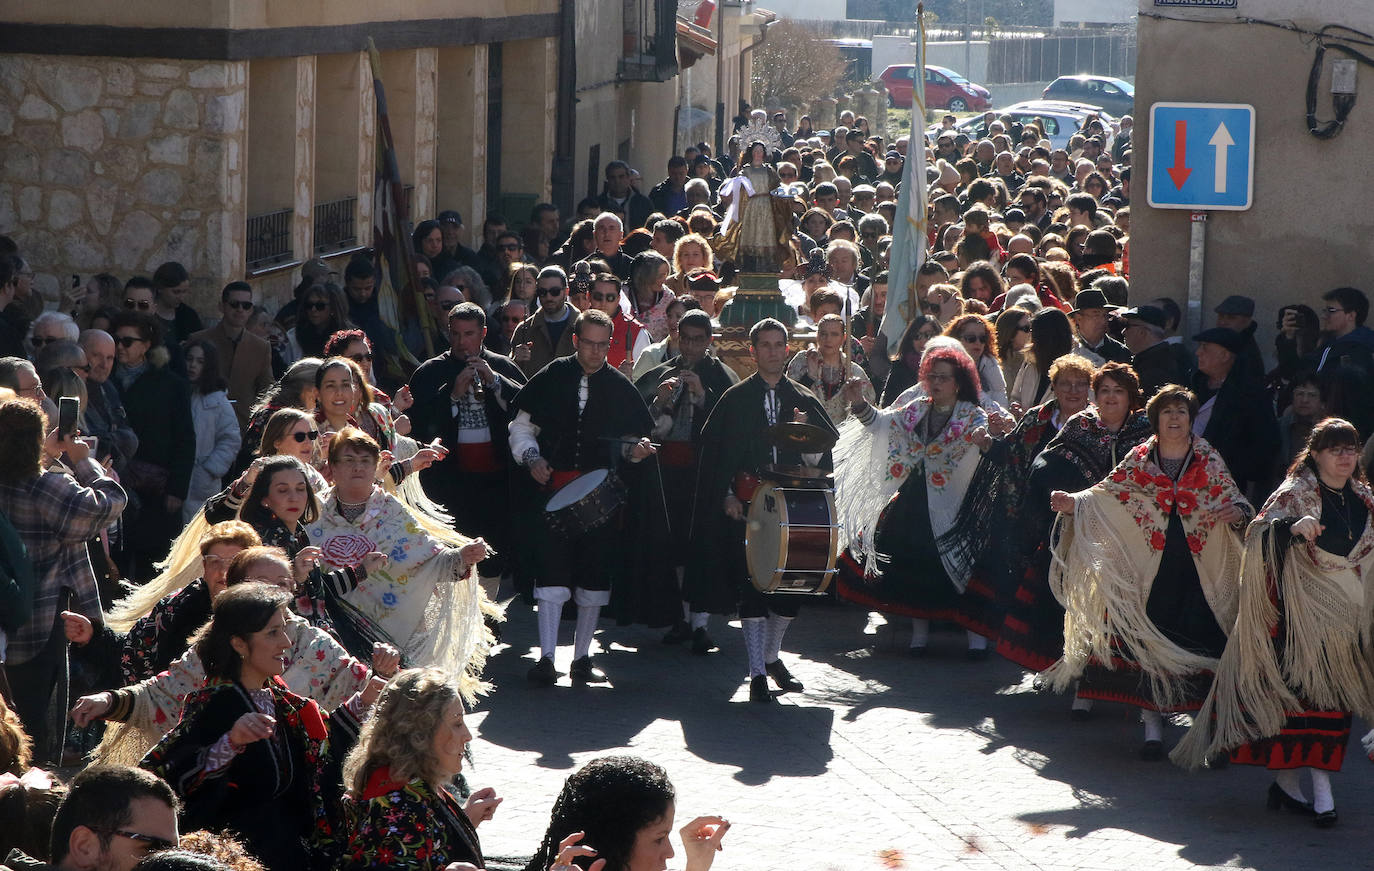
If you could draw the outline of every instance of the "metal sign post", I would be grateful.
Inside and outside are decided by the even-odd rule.
[[[1187,315],[1188,335],[1195,335],[1202,330],[1202,304],[1206,225],[1208,212],[1191,212],[1190,217],[1190,234]]]

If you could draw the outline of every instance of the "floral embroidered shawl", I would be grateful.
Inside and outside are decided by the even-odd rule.
[[[1056,690],[1066,690],[1092,658],[1107,668],[1123,647],[1150,679],[1155,697],[1166,708],[1177,699],[1176,679],[1197,672],[1215,670],[1218,660],[1186,651],[1165,637],[1146,615],[1146,603],[1164,551],[1170,510],[1176,506],[1206,599],[1222,631],[1229,631],[1236,616],[1241,558],[1240,536],[1226,525],[1218,525],[1214,513],[1232,503],[1249,516],[1254,511],[1238,490],[1220,455],[1203,438],[1194,438],[1192,453],[1176,483],[1154,462],[1155,437],[1130,451],[1113,472],[1093,488],[1074,494],[1075,512],[1057,520],[1050,577],[1051,590],[1066,609],[1064,657],[1044,674]]]
[[[1190,731],[1170,757],[1185,767],[1198,767],[1212,754],[1279,733],[1289,712],[1307,709],[1352,711],[1367,719],[1374,718],[1374,498],[1367,484],[1352,479],[1352,489],[1369,511],[1369,520],[1351,552],[1342,558],[1300,538],[1291,539],[1285,553],[1279,554],[1274,527],[1278,521],[1323,516],[1319,480],[1309,468],[1303,468],[1283,481],[1247,530],[1238,619],[1228,641],[1211,690]],[[1283,611],[1282,660],[1275,645],[1280,605]]]
[[[903,405],[877,411],[867,426],[852,417],[840,426],[840,438],[835,449],[836,507],[841,529],[848,533],[845,543],[856,556],[863,553],[867,572],[876,569],[876,556],[871,547],[880,513],[912,473],[924,474],[932,531],[937,540],[951,531],[982,455],[971,439],[971,433],[986,425],[986,413],[978,405],[963,400],[956,403],[949,423],[941,434],[929,443],[921,441],[919,425],[932,406],[930,396],[920,395]],[[962,556],[962,549],[941,550],[944,566],[954,586],[962,591],[968,583],[973,563]]]

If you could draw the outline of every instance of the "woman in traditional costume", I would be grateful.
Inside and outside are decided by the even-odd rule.
[[[1043,427],[1041,435],[1050,434],[1048,444],[1030,461],[1022,491],[1011,499],[1012,534],[1006,542],[1005,557],[1009,574],[997,647],[998,654],[1037,673],[1051,667],[1063,653],[1064,610],[1050,590],[1050,532],[1056,515],[1050,508],[1050,494],[1055,490],[1078,492],[1104,479],[1126,454],[1152,435],[1136,374],[1125,364],[1109,363],[1091,375],[1093,405],[1070,416],[1065,415],[1065,402],[1075,398],[1062,396],[1059,378],[1066,371],[1093,371],[1090,362],[1076,355],[1065,355],[1050,369],[1059,420],[1044,413],[1054,402],[1027,412],[1017,429]],[[1074,718],[1085,719],[1091,707],[1091,699],[1075,698]]]
[[[316,702],[287,690],[281,679],[292,642],[288,631],[289,593],[269,584],[249,582],[227,590],[215,600],[213,617],[193,642],[209,677],[204,688],[188,696],[180,721],[139,764],[166,780],[183,800],[182,818],[187,829],[233,830],[242,837],[250,851],[272,870],[335,868],[331,846],[341,820],[341,762],[357,730],[356,715],[344,706],[326,714]]]
[[[839,314],[829,313],[820,317],[817,326],[816,345],[798,352],[791,360],[786,371],[787,376],[810,389],[821,402],[832,422],[837,426],[849,416],[850,403],[844,395],[844,386],[849,380],[866,375],[860,365],[842,351],[848,337],[844,319]],[[863,399],[870,403],[876,402],[876,395],[870,381],[864,392]]]
[[[1254,511],[1238,490],[1217,450],[1190,431],[1198,402],[1190,390],[1167,384],[1148,403],[1146,412],[1155,435],[1128,453],[1111,474],[1092,488],[1074,493],[1054,490],[1050,508],[1061,513],[1050,576],[1051,589],[1066,611],[1064,656],[1043,674],[1048,685],[1060,692],[1079,682],[1080,697],[1122,702],[1140,706],[1146,734],[1140,757],[1150,762],[1163,758],[1163,712],[1197,710],[1206,694],[1236,614],[1241,556],[1240,529]]]
[[[1334,825],[1337,820],[1329,773],[1341,769],[1354,712],[1366,720],[1374,718],[1374,593],[1374,530],[1370,523],[1374,500],[1359,464],[1360,438],[1352,423],[1330,417],[1316,425],[1285,479],[1247,529],[1239,615],[1227,645],[1210,695],[1172,759],[1193,768],[1229,749],[1232,762],[1265,766],[1277,774],[1268,791],[1268,806],[1310,815],[1319,828]],[[1304,769],[1311,773],[1312,801],[1303,793],[1298,779]]]
[[[406,666],[437,666],[463,676],[465,691],[474,693],[491,638],[483,624],[483,608],[488,604],[471,569],[489,554],[483,539],[470,540],[423,513],[415,512],[375,482],[381,449],[365,432],[350,426],[335,434],[328,452],[334,487],[325,497],[318,517],[304,526],[311,543],[320,549],[325,567],[340,568],[355,564],[364,554],[379,552],[388,556],[386,564],[368,572],[367,577],[341,597],[325,600],[346,648],[366,648],[378,640],[399,646]]]
[[[844,423],[835,451],[836,507],[841,529],[849,535],[837,586],[841,598],[887,613],[912,617],[911,655],[925,654],[931,620],[954,620],[968,630],[969,658],[987,658],[986,633],[981,598],[966,594],[974,562],[984,546],[994,513],[973,511],[957,522],[981,458],[978,443],[986,436],[987,415],[979,405],[979,379],[972,360],[956,341],[934,339],[928,343],[920,365],[920,383],[889,409],[875,410],[863,397],[864,379],[853,379],[845,386],[854,417]]]

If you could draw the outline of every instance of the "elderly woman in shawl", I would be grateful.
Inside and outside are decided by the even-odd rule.
[[[1063,654],[1064,609],[1049,590],[1050,534],[1055,515],[1050,508],[1050,495],[1055,489],[1073,492],[1090,487],[1105,477],[1130,450],[1145,441],[1151,433],[1137,376],[1130,366],[1112,362],[1095,371],[1088,361],[1078,355],[1065,355],[1049,370],[1055,400],[1026,413],[1018,425],[1018,432],[1028,425],[1027,438],[1040,427],[1041,437],[1049,439],[1025,471],[1024,487],[1011,502],[1008,515],[1014,520],[1003,552],[1008,573],[997,645],[998,654],[1034,672],[1044,671]],[[1069,415],[1081,387],[1088,387],[1085,375],[1090,377],[1092,405]],[[1075,698],[1074,719],[1086,719],[1091,708],[1091,699]],[[1045,411],[1058,412],[1057,421]]]
[[[422,513],[413,511],[375,482],[381,451],[376,441],[359,429],[346,425],[331,441],[328,457],[334,487],[324,499],[318,518],[306,525],[306,533],[328,567],[342,567],[355,563],[363,553],[379,552],[388,555],[387,563],[341,597],[327,602],[346,647],[356,649],[371,641],[392,641],[401,649],[406,666],[438,666],[467,677],[466,689],[473,692],[490,637],[483,623],[482,607],[485,600],[470,569],[489,554],[483,539],[469,540]],[[352,633],[362,633],[362,638],[347,637]]]
[[[1076,493],[1054,490],[1050,508],[1061,513],[1050,576],[1051,589],[1066,610],[1064,655],[1044,676],[1051,687],[1062,692],[1079,679],[1079,696],[1140,706],[1146,734],[1140,757],[1150,762],[1163,758],[1163,712],[1198,709],[1206,693],[1236,614],[1241,556],[1239,529],[1254,512],[1238,490],[1218,451],[1190,431],[1198,402],[1190,390],[1166,384],[1145,408],[1155,435],[1134,449],[1100,484]]]
[[[954,620],[967,629],[970,659],[987,658],[986,627],[980,599],[967,593],[975,557],[981,552],[994,512],[961,511],[981,458],[979,443],[986,437],[987,415],[979,405],[979,380],[971,359],[956,340],[930,341],[920,364],[920,389],[912,388],[889,409],[876,410],[865,400],[863,379],[850,379],[845,389],[854,417],[844,423],[835,451],[836,503],[841,529],[848,533],[848,551],[843,555],[838,589],[840,597],[874,609],[912,618],[911,654],[918,657],[926,652],[930,620]]]
[[[1341,768],[1354,714],[1374,720],[1374,528],[1370,522],[1374,499],[1359,464],[1360,438],[1352,423],[1330,417],[1316,425],[1282,483],[1247,530],[1239,615],[1221,660],[1214,685],[1191,730],[1171,758],[1192,768],[1229,749],[1231,762],[1265,766],[1277,774],[1268,791],[1268,806],[1311,816],[1318,827],[1329,827],[1338,821],[1328,774]],[[1310,771],[1313,796],[1310,803],[1298,782],[1302,769]]]

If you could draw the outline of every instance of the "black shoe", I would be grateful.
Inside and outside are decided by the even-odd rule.
[[[1146,740],[1140,751],[1140,760],[1152,762],[1163,760],[1164,755],[1163,746],[1163,742],[1159,740]]]
[[[573,681],[585,683],[600,683],[609,681],[607,675],[594,664],[590,654],[573,661],[571,665],[569,674]]]
[[[927,645],[915,645],[909,647],[907,653],[908,657],[915,659],[922,659],[927,657],[928,653],[928,649]]]
[[[763,675],[756,675],[751,678],[750,683],[750,692],[749,696],[751,702],[769,704],[773,703],[774,699],[768,685],[768,678]]]
[[[1319,828],[1329,828],[1334,826],[1337,822],[1338,818],[1337,812],[1334,808],[1328,811],[1316,814],[1312,824]]]
[[[662,638],[662,643],[667,644],[677,644],[693,639],[693,633],[688,623],[684,621],[677,621]]]
[[[706,627],[698,627],[692,634],[691,653],[699,655],[706,655],[719,649],[707,633]]]
[[[1207,767],[1211,770],[1220,770],[1228,768],[1230,764],[1230,754],[1225,751],[1221,751],[1210,757],[1207,761]]]
[[[557,679],[557,673],[552,658],[543,656],[527,673],[527,677],[530,682],[539,686],[551,686],[555,684]]]
[[[1278,810],[1282,808],[1301,815],[1314,816],[1315,812],[1311,803],[1294,797],[1289,794],[1276,782],[1272,782],[1268,790],[1266,804],[1269,810]]]
[[[985,647],[981,648],[970,648],[966,650],[966,659],[969,661],[978,662],[987,661],[990,657],[991,652],[989,648]]]
[[[779,689],[785,692],[802,692],[805,686],[793,676],[780,659],[764,665],[767,672]]]

